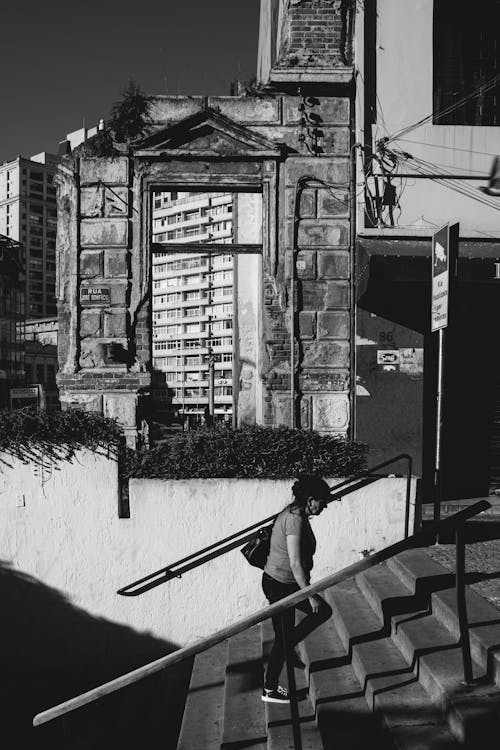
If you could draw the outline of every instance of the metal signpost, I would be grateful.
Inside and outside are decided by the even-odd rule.
[[[442,499],[442,439],[444,371],[445,333],[449,320],[450,299],[452,296],[457,265],[458,251],[459,223],[451,225],[447,224],[432,235],[432,279],[431,302],[431,332],[438,332],[438,370],[436,424],[436,440],[434,474],[434,521],[440,521],[440,507]]]

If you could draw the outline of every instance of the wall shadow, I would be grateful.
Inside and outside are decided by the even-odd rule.
[[[117,747],[127,750],[147,745],[148,741],[162,737],[162,748],[175,748],[192,667],[192,660],[188,660],[79,710],[67,717],[36,728],[32,728],[32,718],[37,713],[175,650],[174,644],[91,615],[72,605],[62,593],[0,561],[0,599],[2,603],[2,616],[0,620],[0,698],[2,709],[2,735],[14,739],[17,750],[65,750],[69,748],[92,748]]]

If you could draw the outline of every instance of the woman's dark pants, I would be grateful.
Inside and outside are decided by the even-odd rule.
[[[269,658],[264,684],[267,689],[276,689],[285,658],[282,625],[282,617],[285,617],[285,627],[290,647],[294,647],[316,628],[330,617],[333,612],[330,607],[324,600],[315,614],[307,598],[306,600],[287,610],[282,614],[272,617],[275,639]],[[284,584],[263,573],[262,585],[264,593],[270,605],[301,589],[297,583]],[[308,615],[295,627],[295,608]]]

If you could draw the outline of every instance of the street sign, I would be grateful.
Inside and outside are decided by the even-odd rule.
[[[437,331],[448,327],[448,315],[450,291],[450,276],[454,276],[458,245],[458,223],[451,226],[447,224],[432,235],[432,280],[431,303],[431,331]]]
[[[82,287],[80,290],[80,303],[88,305],[110,305],[110,286],[97,286],[95,287]]]
[[[446,225],[433,235],[432,240],[432,290],[431,329],[433,332],[447,327],[448,323],[449,270],[449,225]]]

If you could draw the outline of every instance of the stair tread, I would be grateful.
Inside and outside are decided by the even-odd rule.
[[[324,747],[348,748],[352,750],[361,750],[369,746],[386,747],[387,739],[381,727],[379,718],[370,711],[359,682],[350,663],[350,659],[331,618],[314,631],[301,645],[301,650],[306,666],[306,672],[309,677],[309,686],[311,698],[316,709],[316,717]]]
[[[241,746],[248,748],[260,746],[266,742],[267,735],[264,704],[261,699],[263,679],[262,666],[262,646],[260,626],[257,625],[229,639],[227,657],[224,699],[224,717],[222,739],[222,747]]]
[[[355,582],[351,581],[329,590],[329,596],[339,619],[340,628],[352,651],[352,664],[358,678],[366,690],[365,695],[371,709],[383,711],[385,723],[390,727],[403,721],[405,724],[440,723],[439,712],[413,674],[413,670],[391,638]]]
[[[432,558],[423,550],[408,550],[389,561],[388,566],[399,575],[413,591],[416,585],[421,591],[426,591],[428,599],[432,594],[432,613],[457,639],[459,635],[459,626],[453,573]],[[492,678],[496,679],[496,683],[500,688],[500,655],[497,648],[500,616],[497,608],[467,586],[466,598],[471,649],[474,658],[483,672],[490,668]]]
[[[312,703],[308,693],[307,679],[304,669],[294,669],[297,692],[299,697],[298,706],[299,716],[303,750],[324,750]],[[293,748],[293,733],[290,714],[290,706],[270,703],[262,703],[265,707],[267,727],[267,750],[285,750],[285,748]],[[267,620],[262,625],[262,637],[264,658],[267,659],[274,637],[274,632],[271,621]],[[285,666],[280,681],[281,685],[288,686]]]
[[[218,750],[220,743],[224,689],[224,681],[226,666],[227,640],[196,656],[194,664],[180,732],[177,750]]]

